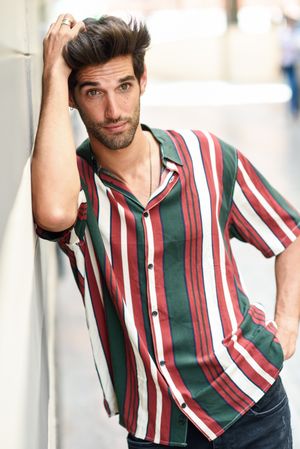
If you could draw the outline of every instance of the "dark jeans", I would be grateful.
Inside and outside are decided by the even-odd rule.
[[[292,438],[290,420],[290,411],[286,394],[280,378],[279,378],[259,402],[234,424],[222,435],[212,442],[208,441],[199,430],[189,422],[187,440],[187,449],[292,449]],[[168,446],[155,444],[147,441],[135,438],[129,434],[127,438],[128,442],[128,449],[135,449],[144,448],[153,449],[166,449]]]

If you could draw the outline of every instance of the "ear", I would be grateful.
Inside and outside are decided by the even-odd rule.
[[[144,66],[144,71],[140,79],[140,86],[141,96],[145,91],[147,83],[147,68],[145,64]]]

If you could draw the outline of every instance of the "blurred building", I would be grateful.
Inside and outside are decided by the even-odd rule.
[[[60,11],[68,10],[81,19],[89,15],[97,17],[106,12],[127,17],[132,14],[146,20],[152,36],[152,45],[148,56],[151,70],[150,75],[155,78],[168,79],[226,80],[236,82],[272,82],[281,80],[280,67],[280,56],[278,42],[278,27],[282,19],[282,6],[292,2],[298,4],[295,0],[167,0],[163,2],[156,0],[129,0],[122,2],[118,0],[104,0],[100,3],[94,0],[88,0],[83,3],[58,0],[50,4],[48,11],[53,20]]]

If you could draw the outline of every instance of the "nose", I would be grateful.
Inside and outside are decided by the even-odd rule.
[[[120,116],[120,112],[117,103],[117,101],[113,94],[108,94],[106,98],[105,113],[105,118],[111,120],[118,120]]]

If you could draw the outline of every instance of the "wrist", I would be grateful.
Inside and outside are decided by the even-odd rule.
[[[66,81],[66,83],[71,72],[71,69],[63,62],[64,63],[59,63],[50,65],[44,64],[43,74],[42,76],[43,82],[49,82],[49,81],[57,79],[61,81]]]
[[[299,318],[296,316],[292,316],[287,314],[279,313],[281,312],[276,312],[274,320],[278,327],[279,328],[283,328],[291,330],[298,332],[299,324]]]
[[[42,76],[42,80],[43,94],[47,94],[50,90],[51,93],[56,92],[60,92],[60,93],[64,92],[68,93],[68,75],[63,72],[56,71],[55,69],[45,69]]]

